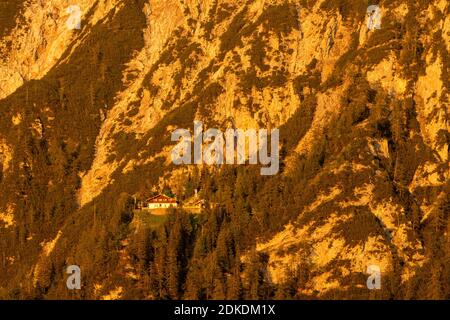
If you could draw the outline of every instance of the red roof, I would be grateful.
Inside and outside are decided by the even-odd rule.
[[[147,203],[177,203],[177,201],[173,198],[169,197],[165,195],[158,195],[153,197],[152,197],[146,200]]]

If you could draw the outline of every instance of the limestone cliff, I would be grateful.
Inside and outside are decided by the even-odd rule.
[[[75,1],[47,1],[29,0],[3,3],[8,15],[0,16],[0,260],[0,297],[67,297],[62,267],[72,264],[80,265],[86,278],[79,298],[226,298],[266,298],[281,297],[310,298],[448,298],[450,294],[449,206],[449,95],[450,9],[447,0],[376,1],[382,16],[380,29],[368,29],[368,1],[212,0],[76,0],[81,12],[81,29],[68,29],[66,8]],[[258,176],[251,166],[216,167],[176,166],[170,162],[171,132],[177,128],[192,129],[194,120],[201,120],[208,128],[280,128],[281,173],[268,179]],[[194,185],[208,202],[219,204],[220,212],[208,212],[188,228],[170,220],[164,230],[144,235],[142,223],[126,215],[131,199],[168,188],[181,198],[190,196]],[[380,266],[384,286],[380,294],[366,289],[367,266]],[[172,275],[155,280],[151,273]],[[189,278],[199,277],[199,289]],[[242,285],[240,296],[232,289]],[[223,254],[222,243],[230,252]]]

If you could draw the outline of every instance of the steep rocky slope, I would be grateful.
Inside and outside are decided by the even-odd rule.
[[[446,0],[361,1],[215,0],[96,0],[77,1],[82,13],[81,29],[69,30],[66,25],[68,1],[26,0],[1,3],[0,28],[0,296],[8,298],[439,298],[450,298],[449,188],[449,91],[450,9]],[[276,176],[261,177],[256,166],[174,166],[171,162],[171,132],[177,128],[193,129],[193,120],[202,120],[206,128],[280,128],[281,170]],[[197,217],[174,212],[160,229],[148,228],[132,216],[131,199],[167,189],[185,199],[197,188],[204,199],[220,206]],[[83,290],[72,292],[65,287],[65,266],[79,264],[83,275]],[[367,290],[367,266],[378,265],[382,272],[382,290]],[[381,29],[368,30],[366,9],[372,4],[380,5],[382,16]]]

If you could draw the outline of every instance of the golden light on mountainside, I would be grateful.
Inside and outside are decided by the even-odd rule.
[[[72,1],[8,0],[0,3],[0,299],[446,299],[450,298],[450,243],[449,94],[450,8],[447,0],[358,1],[294,0],[78,0]],[[260,144],[256,152],[257,164],[239,164],[239,150],[249,153],[254,145],[248,140],[240,150],[238,135],[229,150],[237,152],[235,162],[209,165],[207,161],[174,164],[173,155],[176,129],[191,133],[193,159],[197,159],[195,123],[203,123],[200,155],[207,159],[223,156],[216,149],[207,157],[212,145],[229,131],[257,134],[259,144],[268,131],[266,157],[280,165],[275,175],[262,175],[264,154]],[[80,283],[67,284],[67,267],[78,266],[82,275]],[[380,270],[381,285],[369,286],[371,270]],[[217,138],[212,142],[207,139],[208,133]]]

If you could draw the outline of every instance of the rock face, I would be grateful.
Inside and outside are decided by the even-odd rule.
[[[213,0],[126,0],[76,0],[81,16],[80,30],[67,28],[69,1],[3,1],[0,13],[0,298],[68,298],[74,295],[65,288],[65,266],[80,265],[84,282],[78,298],[204,298],[376,298],[423,298],[442,299],[450,297],[450,242],[449,95],[450,9],[447,0],[377,1],[381,14],[381,29],[368,30],[366,11],[370,4],[363,1]],[[280,128],[280,173],[262,178],[256,166],[174,166],[171,161],[171,132],[177,128],[192,129],[194,120],[202,121],[207,128]],[[198,218],[174,212],[159,229],[133,216],[133,199],[169,189],[181,199],[192,197],[195,188],[211,206]],[[381,269],[382,289],[370,290],[366,287],[367,269],[373,264]]]

